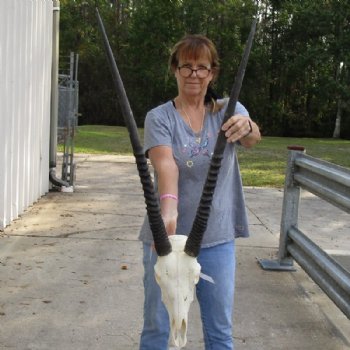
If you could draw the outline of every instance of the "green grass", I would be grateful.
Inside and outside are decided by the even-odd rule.
[[[243,181],[245,186],[258,186],[281,187],[284,185],[285,172],[288,153],[287,147],[291,145],[297,145],[305,147],[306,153],[314,157],[318,158],[343,166],[350,168],[350,140],[345,140],[302,138],[263,137],[262,141],[252,149],[248,149],[240,148],[238,154]]]
[[[284,183],[285,171],[287,156],[287,146],[292,145],[299,145],[305,147],[307,154],[345,167],[350,168],[350,140],[318,139],[300,138],[263,137],[261,143],[248,150],[240,148],[238,154],[244,186],[273,187],[282,187]],[[132,151],[128,134],[126,128],[122,127],[108,126],[89,126],[79,126],[78,131],[75,137],[75,152],[78,153],[131,155]],[[143,139],[143,131],[141,128],[139,132],[141,140]],[[59,145],[58,150],[62,151],[62,146]]]
[[[95,125],[94,125],[79,126],[74,139],[75,146],[74,149],[76,153],[101,154],[112,154],[125,155],[129,154],[132,155],[132,149],[128,133],[125,127]],[[141,142],[143,139],[143,131],[141,128],[139,131]],[[63,149],[62,145],[59,145],[57,150],[62,151]]]

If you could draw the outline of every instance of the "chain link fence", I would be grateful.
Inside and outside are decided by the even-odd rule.
[[[78,114],[79,96],[79,83],[77,78],[78,72],[78,54],[71,53],[69,57],[60,57],[59,85],[58,90],[59,97],[58,116],[58,128],[57,133],[58,143],[63,145],[62,180],[66,181],[72,186],[74,185],[75,175],[74,150],[74,137],[77,130],[79,112]]]

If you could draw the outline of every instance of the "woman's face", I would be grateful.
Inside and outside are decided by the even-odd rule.
[[[175,76],[177,80],[178,89],[180,94],[186,95],[188,97],[204,97],[206,93],[209,84],[213,78],[213,73],[211,70],[211,65],[209,60],[206,56],[202,58],[195,59],[187,58],[180,58],[179,62],[178,67],[175,71]],[[194,70],[200,70],[198,71],[191,71],[186,68],[190,68]],[[181,67],[186,67],[185,69],[178,69]],[[207,77],[201,77],[206,75],[207,73]],[[190,74],[188,77],[188,72]]]

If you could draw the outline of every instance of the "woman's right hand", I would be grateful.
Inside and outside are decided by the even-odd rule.
[[[161,200],[161,212],[166,231],[168,235],[172,235],[176,234],[177,219],[178,215],[177,206],[177,201],[171,198],[165,198]]]
[[[173,157],[172,148],[168,146],[157,146],[149,149],[149,156],[152,164],[157,174],[158,182],[158,191],[161,196],[166,195],[160,199],[161,214],[164,222],[167,234],[172,235],[176,233],[177,220],[178,214],[177,205],[178,207],[178,200],[176,199],[178,195],[178,183],[179,173],[177,165]]]

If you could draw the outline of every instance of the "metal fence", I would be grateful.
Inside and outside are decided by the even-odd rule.
[[[63,144],[62,180],[68,182],[72,187],[74,184],[75,176],[74,149],[74,138],[77,131],[78,119],[79,92],[78,71],[78,62],[79,56],[72,53],[67,57],[60,57],[60,64],[59,81],[58,92],[59,97],[58,110],[58,128],[57,137],[59,143]]]
[[[11,0],[0,0],[0,7],[0,161],[0,229],[4,228],[34,202],[49,190],[49,167],[50,103],[52,50],[52,29],[53,7],[52,1],[42,0],[33,1]]]
[[[290,146],[284,192],[278,260],[258,260],[264,270],[293,270],[293,259],[299,264],[341,310],[350,319],[350,273],[304,234],[298,227],[298,213],[301,187],[350,214],[350,170],[312,157],[305,154],[302,148]]]

